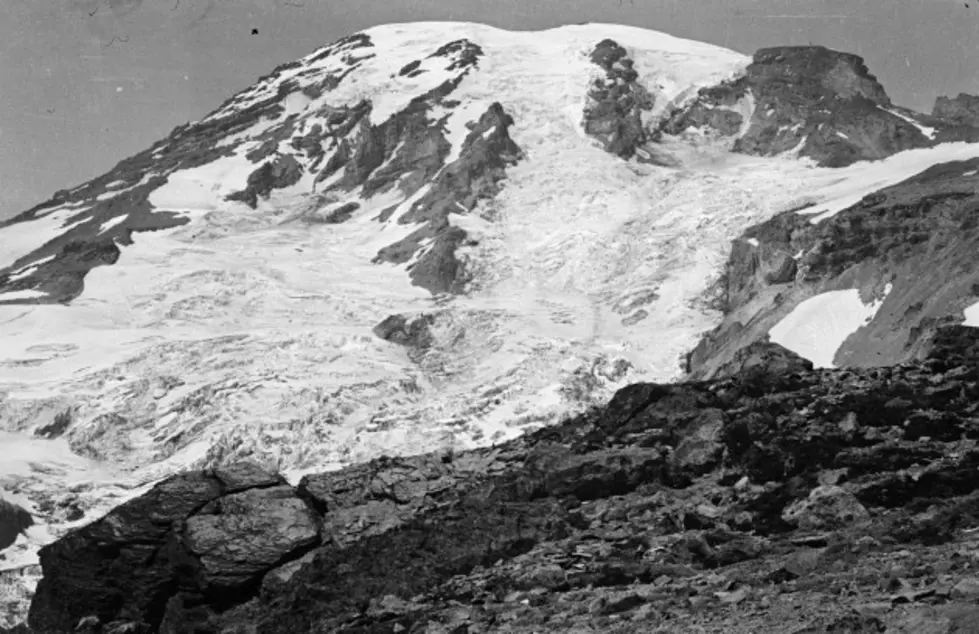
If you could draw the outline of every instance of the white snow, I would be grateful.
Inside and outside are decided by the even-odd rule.
[[[979,302],[978,302],[964,309],[965,319],[962,325],[979,328]]]
[[[148,485],[131,479],[108,466],[74,454],[64,439],[48,440],[25,435],[0,431],[0,444],[4,449],[4,457],[0,464],[0,490],[4,491],[3,498],[24,508],[34,516],[36,523],[12,545],[3,551],[4,558],[0,560],[0,572],[37,564],[37,549],[56,538],[72,527],[88,523],[117,505],[145,491]],[[91,499],[84,518],[54,527],[45,524],[30,494],[40,488],[50,488],[57,500],[91,489],[96,484],[106,495]]]
[[[962,175],[963,177],[968,176],[972,176],[977,174],[977,170],[969,170],[971,171],[964,172]]]
[[[16,223],[2,228],[2,240],[0,240],[0,268],[8,267],[20,258],[34,251],[49,241],[59,236],[72,225],[64,225],[67,218],[81,212],[77,209],[67,208],[60,208],[32,221]]]
[[[170,174],[166,183],[152,192],[149,197],[149,203],[159,210],[181,212],[192,217],[229,206],[224,198],[230,193],[244,189],[247,185],[247,176],[259,167],[245,157],[246,151],[239,147],[235,154],[195,168],[181,170]]]
[[[881,109],[903,120],[912,124],[930,139],[934,139],[937,133],[937,129],[927,126],[926,126],[906,115],[895,110],[882,107],[883,106],[877,106]]]
[[[16,281],[22,279],[31,275],[37,270],[38,266],[30,266],[28,267],[24,267],[9,276],[9,281]]]
[[[818,368],[832,368],[835,353],[850,335],[874,317],[883,300],[867,305],[862,302],[858,288],[825,292],[802,302],[788,315],[769,331],[770,341],[777,343],[811,361]]]
[[[444,161],[444,165],[449,165],[458,159],[464,143],[471,131],[465,124],[472,121],[477,121],[482,114],[486,112],[490,104],[479,100],[467,101],[453,109],[445,125],[445,138],[452,146],[449,154]],[[483,134],[488,136],[492,129]]]
[[[861,162],[842,168],[815,168],[811,169],[812,187],[806,198],[818,204],[798,212],[812,217],[811,221],[815,223],[828,218],[860,201],[866,195],[908,179],[935,164],[979,157],[979,144],[959,142],[939,145],[935,147],[905,151],[879,161]]]
[[[123,214],[123,215],[113,218],[103,223],[100,228],[99,235],[104,233],[113,227],[124,222],[128,218],[128,214]]]
[[[849,136],[844,133],[840,131],[836,131],[836,135],[844,139],[849,139]]]
[[[90,443],[107,458],[52,479],[35,470],[37,492],[109,466],[127,483],[146,483],[174,472],[246,456],[294,476],[376,457],[479,445],[510,438],[588,406],[563,394],[577,371],[626,359],[635,369],[616,380],[602,378],[591,399],[602,402],[628,381],[671,381],[681,375],[680,359],[721,317],[701,299],[727,260],[730,244],[746,228],[809,199],[826,211],[896,179],[887,170],[918,171],[951,155],[948,145],[866,168],[821,169],[790,157],[751,157],[729,153],[729,142],[666,138],[661,148],[680,162],[677,169],[624,161],[599,149],[580,129],[587,85],[601,70],[587,59],[592,46],[608,36],[625,46],[657,104],[652,117],[696,95],[698,89],[741,73],[751,58],[730,51],[632,27],[589,24],[518,33],[463,22],[378,26],[367,31],[376,46],[352,52],[357,57],[371,55],[335,89],[311,100],[289,97],[301,120],[327,107],[351,105],[366,97],[377,100],[370,117],[376,122],[452,75],[444,58],[426,59],[417,78],[398,77],[397,70],[459,37],[473,40],[486,54],[450,97],[460,101],[445,126],[456,157],[471,119],[496,100],[515,121],[508,132],[527,157],[508,170],[500,195],[448,216],[478,243],[459,250],[476,277],[470,293],[444,302],[410,283],[404,265],[372,264],[376,252],[419,229],[397,221],[430,187],[406,193],[398,185],[365,200],[354,190],[329,201],[330,207],[356,201],[362,206],[343,224],[320,225],[295,222],[310,206],[311,174],[252,208],[225,200],[258,166],[244,158],[256,135],[283,122],[264,120],[234,138],[236,154],[199,167],[175,172],[148,199],[158,209],[183,213],[191,222],[175,229],[135,234],[116,264],[89,271],[83,294],[69,305],[0,306],[0,429],[29,439],[44,403],[75,407],[68,439]],[[439,311],[430,348],[420,359],[374,335],[371,328],[390,315]],[[37,249],[75,211],[61,206],[40,220],[2,230],[0,267]],[[219,118],[271,94],[290,77],[305,85],[347,67],[338,54],[288,71],[251,89],[208,118]],[[132,423],[121,432],[101,430],[98,417],[112,412]],[[96,483],[78,495],[97,505],[108,484]],[[398,206],[387,223],[377,222],[382,209]],[[979,147],[959,145],[958,155],[979,155]],[[750,118],[753,102],[738,105]]]
[[[26,289],[14,291],[0,292],[0,302],[21,299],[27,299],[45,296],[46,293],[32,289]]]

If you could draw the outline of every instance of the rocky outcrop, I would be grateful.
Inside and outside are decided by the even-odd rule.
[[[799,372],[813,370],[813,363],[778,344],[767,341],[756,341],[736,351],[730,361],[719,368],[717,374],[721,376],[733,376],[737,374],[759,369],[777,372]],[[689,354],[688,366],[696,367],[701,361],[698,354],[711,354],[698,349]]]
[[[480,199],[493,197],[499,190],[508,165],[512,165],[522,157],[522,152],[509,136],[508,129],[514,122],[499,103],[493,103],[471,128],[458,151],[458,158],[439,172],[426,186],[426,191],[403,210],[396,220],[401,224],[419,224],[419,228],[401,240],[381,249],[374,260],[375,263],[406,264],[412,283],[435,293],[457,293],[463,290],[468,280],[464,267],[455,254],[456,249],[468,242],[467,232],[449,222],[449,214],[468,214]],[[392,208],[382,213],[392,215],[399,209]]]
[[[266,200],[274,189],[282,189],[295,184],[302,178],[303,168],[293,155],[289,154],[277,155],[273,160],[268,161],[248,176],[247,187],[243,190],[230,194],[226,199],[244,202],[252,208],[256,208],[259,197]]]
[[[17,505],[0,499],[0,551],[14,543],[19,535],[34,524],[33,519],[28,511]]]
[[[226,200],[239,201],[254,209],[275,190],[292,187],[308,173],[319,195],[332,196],[339,204],[332,210],[307,214],[307,221],[331,225],[348,220],[363,200],[398,187],[406,203],[385,208],[376,220],[419,225],[416,232],[380,250],[373,262],[406,265],[412,282],[435,293],[460,292],[468,281],[461,261],[455,257],[456,248],[469,243],[465,230],[450,224],[448,214],[466,214],[482,199],[494,196],[508,166],[522,155],[506,131],[513,122],[498,103],[487,103],[482,117],[466,122],[469,131],[464,139],[448,139],[447,124],[462,103],[451,95],[470,72],[477,69],[484,52],[477,44],[463,38],[445,43],[398,76],[409,80],[431,70],[447,75],[442,83],[410,100],[406,108],[374,121],[374,106],[368,98],[344,105],[328,104],[318,98],[335,89],[373,53],[370,37],[360,34],[340,40],[302,60],[281,66],[201,120],[176,128],[165,140],[116,166],[112,171],[74,190],[59,192],[52,200],[0,225],[28,222],[69,204],[78,211],[65,218],[64,233],[0,272],[0,294],[16,290],[3,303],[67,303],[82,293],[84,277],[92,267],[116,262],[120,246],[130,245],[132,232],[176,227],[188,221],[181,213],[156,211],[148,201],[151,192],[167,182],[167,175],[235,155],[243,142],[252,145],[243,156],[257,165],[242,189],[226,195]],[[324,72],[315,63],[330,59],[332,71]]]
[[[932,111],[932,116],[942,119],[956,126],[964,126],[979,127],[979,96],[970,95],[965,93],[961,93],[954,98],[944,97],[938,97]]]
[[[32,604],[28,623],[36,633],[72,632],[79,623],[89,623],[94,631],[137,632],[188,632],[215,613],[257,594],[264,575],[307,553],[319,540],[319,518],[284,480],[246,462],[221,469],[177,475],[157,485],[148,493],[122,505],[94,523],[74,531],[39,552],[44,573]]]
[[[411,348],[423,350],[433,343],[433,336],[431,330],[437,316],[431,313],[409,316],[398,314],[388,316],[373,328],[374,334],[384,340]]]
[[[42,551],[45,576],[30,615],[35,631],[65,631],[90,614],[103,622],[145,623],[144,631],[250,632],[479,631],[595,631],[820,632],[859,627],[930,627],[969,607],[973,581],[965,541],[979,522],[975,413],[979,392],[979,337],[974,329],[949,328],[924,362],[866,370],[822,370],[757,366],[728,379],[672,385],[636,384],[620,390],[605,407],[491,448],[380,460],[303,478],[297,492],[259,471],[182,474]]]
[[[605,71],[605,78],[595,79],[588,93],[584,114],[584,130],[586,134],[598,140],[606,151],[625,159],[636,157],[640,162],[650,162],[651,155],[644,146],[650,141],[642,116],[654,107],[654,98],[638,81],[638,72],[633,68],[634,62],[623,47],[611,39],[605,39],[597,44],[591,53],[590,60]]]
[[[859,56],[835,51],[819,46],[784,46],[758,50],[741,78],[703,89],[693,101],[670,114],[659,126],[659,132],[676,135],[693,128],[710,131],[733,139],[732,151],[764,156],[771,156],[791,151],[812,159],[820,166],[841,167],[858,161],[880,159],[905,150],[930,146],[943,142],[979,139],[979,128],[961,118],[953,121],[937,114],[953,111],[943,101],[933,117],[895,106]]]
[[[836,350],[834,364],[851,367],[890,365],[922,358],[930,351],[933,334],[942,326],[963,321],[963,309],[979,301],[979,273],[973,256],[979,246],[979,228],[975,213],[979,200],[979,181],[975,177],[979,159],[936,165],[907,180],[874,193],[849,208],[814,224],[804,211],[787,211],[751,228],[735,241],[718,289],[719,303],[725,314],[722,324],[706,335],[687,359],[692,378],[708,378],[737,369],[741,349],[767,339],[770,330],[804,301],[828,291],[858,289],[865,303],[880,302],[877,312]]]

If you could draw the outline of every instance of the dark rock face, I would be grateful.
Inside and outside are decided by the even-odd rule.
[[[754,56],[743,77],[720,85],[702,89],[693,103],[673,113],[660,124],[660,131],[674,136],[689,128],[709,129],[724,136],[735,136],[733,151],[770,157],[796,148],[800,156],[812,158],[821,166],[838,167],[862,160],[877,160],[908,149],[932,146],[940,142],[979,139],[979,129],[960,116],[955,121],[937,113],[932,117],[893,105],[883,88],[858,56],[815,46],[761,48]],[[942,102],[941,113],[961,113],[965,100],[952,105]],[[735,107],[740,103],[753,103],[750,120],[745,122],[741,111]]]
[[[584,113],[584,132],[598,140],[606,151],[626,159],[636,156],[640,161],[649,161],[651,154],[643,147],[649,140],[642,119],[643,112],[651,110],[654,104],[653,96],[638,82],[638,75],[625,49],[613,40],[606,39],[596,45],[590,56],[591,61],[606,71],[605,79],[596,79],[588,93],[588,101]]]
[[[303,171],[302,165],[291,155],[287,154],[278,156],[273,160],[265,163],[258,169],[248,176],[246,189],[229,195],[227,200],[235,200],[244,202],[254,209],[259,198],[267,198],[273,189],[281,189],[293,185],[301,179]]]
[[[375,335],[384,340],[412,348],[423,349],[429,346],[432,341],[431,326],[435,323],[436,315],[431,313],[428,313],[414,317],[408,317],[398,314],[387,317],[374,327],[373,331]]]
[[[775,343],[764,341],[757,341],[737,351],[729,364],[721,367],[718,374],[722,376],[731,376],[752,371],[763,371],[776,374],[809,371],[813,370],[813,363]]]
[[[837,352],[834,364],[863,367],[895,364],[924,357],[930,349],[932,335],[942,326],[963,321],[963,310],[979,300],[979,274],[974,255],[979,245],[979,224],[975,221],[979,202],[979,183],[972,172],[979,170],[979,159],[936,165],[903,182],[874,193],[853,206],[813,225],[806,214],[788,211],[747,230],[735,243],[719,285],[720,305],[726,316],[718,328],[707,334],[687,360],[693,378],[709,378],[737,367],[732,361],[744,347],[766,339],[768,331],[801,302],[826,291],[858,288],[866,302],[884,298],[876,316],[851,336]],[[887,283],[891,291],[884,297]]]
[[[508,129],[514,122],[499,103],[493,103],[472,127],[460,149],[458,159],[441,169],[433,179],[426,184],[427,191],[410,205],[397,219],[400,224],[415,223],[421,227],[403,239],[380,250],[373,262],[401,264],[414,260],[408,267],[412,283],[435,293],[460,293],[468,280],[461,262],[455,256],[456,249],[468,241],[465,231],[449,223],[448,214],[468,213],[480,199],[492,197],[499,191],[507,166],[513,164],[522,157],[522,152],[509,137]],[[383,213],[394,214],[394,208]],[[429,243],[423,247],[423,240]]]
[[[938,97],[932,111],[933,116],[947,121],[954,125],[979,127],[979,96],[970,95],[965,93],[961,93],[954,98],[944,97]]]
[[[38,585],[28,621],[35,633],[71,632],[83,618],[116,631],[191,632],[197,621],[206,622],[213,610],[242,601],[255,594],[265,573],[301,556],[319,541],[319,519],[280,477],[265,472],[251,464],[244,463],[209,472],[181,474],[163,481],[148,493],[118,507],[103,518],[71,533],[40,551],[41,566],[47,572]]]
[[[0,499],[0,551],[14,543],[22,532],[31,527],[34,523],[33,519],[28,511],[19,506]]]
[[[964,607],[971,577],[951,556],[967,529],[979,526],[975,409],[979,396],[976,329],[950,328],[937,332],[931,354],[922,362],[877,369],[815,371],[787,355],[781,367],[749,364],[731,379],[672,385],[636,384],[620,390],[605,407],[500,445],[466,452],[383,459],[304,478],[295,494],[277,478],[253,470],[181,475],[41,551],[45,575],[32,608],[31,623],[37,632],[65,631],[90,614],[102,622],[137,623],[148,632],[406,632],[445,628],[458,631],[596,631],[623,632],[667,626],[672,631],[814,632],[862,623],[897,627],[906,615],[898,609],[871,622],[852,616],[883,589],[888,605],[927,606],[929,596]],[[918,609],[913,618],[923,627],[941,616]],[[759,356],[780,355],[772,347],[756,346]],[[816,601],[819,592],[831,592],[834,601]],[[732,624],[729,609],[745,606]],[[888,578],[917,578],[915,586]]]

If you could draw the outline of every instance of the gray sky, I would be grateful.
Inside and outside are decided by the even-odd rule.
[[[375,24],[423,20],[460,20],[482,22],[509,29],[537,29],[583,21],[630,24],[725,46],[749,55],[760,47],[778,44],[817,44],[861,54],[898,104],[929,111],[937,94],[979,93],[979,0],[931,0],[410,0],[63,0],[0,0],[0,219],[47,199],[57,189],[73,187],[111,168],[116,162],[152,144],[175,126],[200,117],[280,63],[295,59],[330,41]]]

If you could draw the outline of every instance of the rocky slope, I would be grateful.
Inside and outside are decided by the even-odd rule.
[[[908,149],[927,147],[955,140],[979,141],[979,128],[974,114],[975,105],[966,94],[952,100],[939,98],[932,115],[926,115],[895,106],[859,56],[830,50],[818,45],[759,49],[743,75],[732,81],[702,89],[694,101],[676,110],[659,125],[662,132],[676,134],[690,128],[706,129],[734,139],[732,151],[769,156],[791,151],[814,160],[820,165],[838,167],[864,160],[877,160]]]
[[[766,340],[772,331],[808,302],[831,293],[854,289],[866,303],[875,303],[875,312],[837,344],[824,339],[812,343],[827,349],[827,357],[838,367],[874,367],[922,358],[939,326],[964,321],[964,310],[979,301],[979,270],[975,254],[979,248],[979,159],[939,164],[895,185],[877,191],[831,217],[815,222],[805,211],[788,211],[750,228],[733,244],[730,257],[717,289],[725,314],[725,321],[707,335],[688,357],[688,368],[694,378],[715,376],[751,343]]]
[[[329,473],[306,476],[296,489],[250,465],[181,474],[42,550],[43,579],[31,608],[30,626],[38,633],[73,631],[108,632],[635,632],[967,632],[979,593],[972,543],[979,526],[976,411],[979,400],[979,329],[955,326],[941,329],[923,362],[873,369],[817,370],[755,366],[724,380],[667,385],[637,384],[620,390],[606,406],[492,448],[377,460]]]

